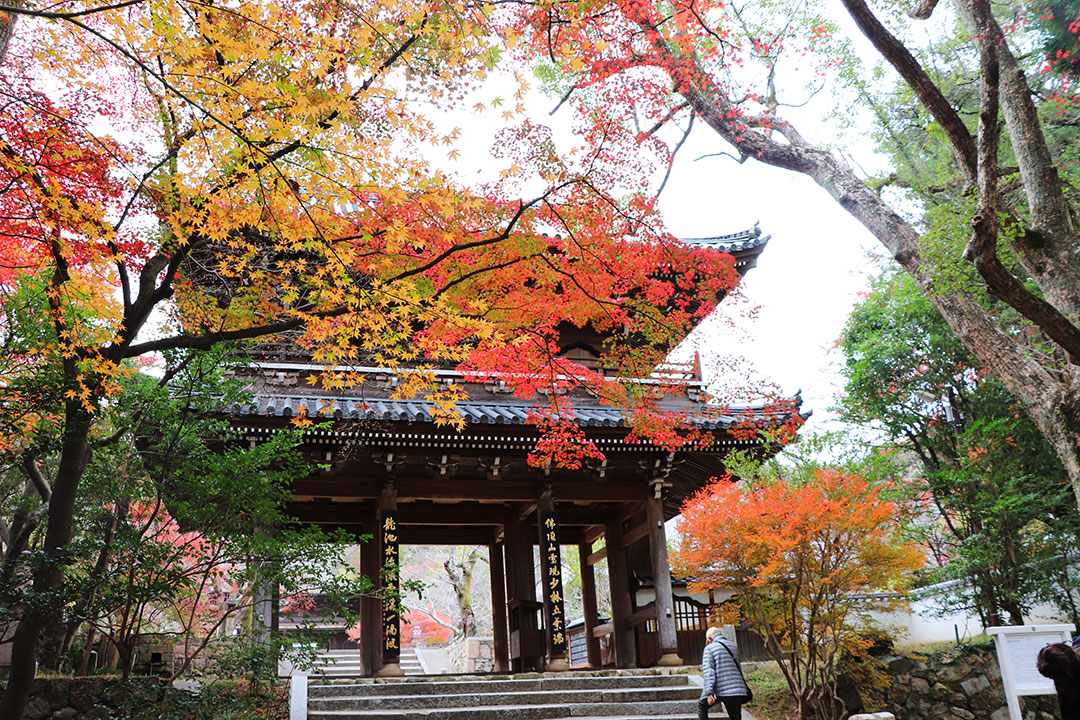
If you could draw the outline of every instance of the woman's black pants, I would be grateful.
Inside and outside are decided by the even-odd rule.
[[[741,712],[742,698],[729,698],[721,697],[717,699],[716,704],[723,703],[730,720],[741,720]],[[698,707],[699,713],[699,720],[708,720],[708,712],[710,707],[707,698],[700,698]]]

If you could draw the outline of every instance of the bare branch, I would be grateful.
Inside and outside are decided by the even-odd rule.
[[[706,154],[695,158],[695,162],[708,158],[719,157],[726,157],[731,159],[740,164],[745,163],[748,158],[747,156],[740,154],[739,156],[723,151]]]
[[[114,433],[106,437],[96,441],[93,444],[95,448],[102,447],[114,444],[120,440],[129,429],[127,426],[119,427]]]
[[[689,103],[684,101],[672,109],[660,120],[656,123],[647,131],[643,134],[648,135],[652,135],[659,131],[662,127],[672,120],[678,112],[688,107]],[[691,116],[691,123],[692,125],[693,116]]]
[[[311,318],[321,319],[341,316],[348,311],[348,305],[340,305],[329,310],[310,314],[308,317],[294,317],[286,320],[230,331],[221,331],[198,334],[186,333],[128,346],[118,353],[119,358],[125,359],[138,356],[146,353],[178,348],[207,349],[221,343],[258,338],[299,328]]]

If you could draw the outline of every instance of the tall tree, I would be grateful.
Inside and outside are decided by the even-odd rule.
[[[861,88],[882,87],[878,75],[866,74],[818,3],[655,2],[651,0],[613,0],[607,3],[570,3],[530,7],[518,16],[526,61],[545,63],[567,100],[588,122],[587,138],[597,145],[622,143],[629,153],[650,151],[658,166],[668,165],[684,133],[665,143],[659,131],[673,121],[688,129],[696,118],[729,144],[738,161],[754,160],[809,176],[880,241],[934,304],[983,367],[1003,382],[1052,445],[1064,465],[1080,504],[1080,271],[1076,199],[1070,182],[1074,169],[1067,152],[1055,153],[1054,129],[1075,114],[1070,104],[1041,114],[1031,79],[1043,58],[1016,52],[1031,41],[1022,18],[1009,17],[1004,30],[987,0],[956,0],[954,16],[927,0],[914,9],[933,38],[949,38],[954,62],[938,65],[928,59],[926,43],[904,43],[901,29],[908,23],[892,5],[877,14],[862,0],[842,0],[843,7],[889,68],[902,79],[930,127],[929,140],[950,159],[941,179],[948,189],[949,204],[923,207],[923,197],[906,195],[892,208],[874,180],[865,177],[823,144],[816,144],[785,117],[784,67],[812,65],[814,82],[833,81],[832,88],[851,81]],[[988,294],[1007,304],[1026,330],[1018,332],[985,302]],[[948,89],[978,88],[975,115],[963,115],[961,104]]]
[[[554,405],[539,424],[554,438],[543,450],[568,464],[596,451],[565,431],[573,409],[560,392],[581,383],[618,405],[638,404],[650,393],[558,358],[560,330],[588,324],[613,333],[607,361],[631,377],[647,376],[663,353],[738,279],[731,257],[677,245],[657,221],[637,171],[588,156],[559,157],[547,132],[510,112],[495,149],[506,163],[500,179],[471,190],[424,159],[433,151],[457,156],[460,131],[435,122],[493,69],[501,52],[488,4],[430,0],[278,3],[250,0],[222,5],[193,0],[134,0],[105,6],[78,0],[58,7],[30,2],[5,6],[4,15],[21,17],[7,46],[0,92],[0,303],[8,352],[2,363],[3,413],[5,461],[25,473],[27,519],[45,529],[32,587],[44,596],[62,585],[80,483],[103,434],[98,411],[120,392],[130,361],[173,349],[199,349],[285,334],[326,365],[457,363],[474,375],[506,377],[523,396],[547,389]],[[21,718],[34,671],[38,638],[52,619],[44,608],[30,605],[21,610],[0,717]],[[459,425],[455,393],[416,373],[401,392],[425,395],[440,411],[439,421]],[[682,436],[652,419],[640,433],[672,446]],[[328,371],[322,382],[330,390],[356,385],[360,374]]]
[[[1027,611],[1038,601],[1051,600],[1077,620],[1069,555],[1080,537],[1080,517],[1073,510],[1068,478],[1053,451],[998,381],[982,372],[930,302],[922,296],[908,277],[891,272],[877,282],[871,294],[854,309],[842,336],[845,384],[840,408],[843,419],[881,433],[879,449],[907,459],[909,493],[917,515],[912,528],[937,565],[930,579],[963,581],[943,600],[947,606],[977,610],[985,625],[1022,624]]]

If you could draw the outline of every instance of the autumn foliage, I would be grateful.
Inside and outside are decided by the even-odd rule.
[[[681,541],[673,562],[677,572],[693,579],[691,587],[699,591],[725,589],[736,591],[735,599],[721,606],[722,621],[735,622],[743,617],[764,639],[769,653],[779,662],[803,717],[838,718],[844,709],[835,696],[836,667],[841,654],[866,649],[859,627],[870,609],[886,609],[900,602],[906,575],[922,565],[922,557],[914,547],[901,542],[895,522],[897,507],[882,497],[882,488],[837,470],[817,470],[809,483],[801,484],[782,478],[754,485],[721,480],[708,485],[685,503],[679,526]]]
[[[644,394],[625,380],[644,377],[739,280],[732,256],[679,243],[663,228],[646,173],[622,142],[559,151],[548,129],[527,120],[522,103],[528,84],[521,73],[512,102],[471,100],[521,34],[521,15],[493,11],[488,5],[434,0],[281,3],[247,0],[222,5],[198,0],[134,0],[115,4],[13,5],[5,9],[0,44],[0,324],[4,345],[0,358],[0,464],[28,489],[17,512],[29,514],[3,544],[4,564],[19,565],[31,546],[41,551],[32,573],[35,594],[52,593],[65,582],[65,551],[79,531],[73,511],[89,461],[103,442],[119,442],[126,430],[103,427],[102,409],[118,402],[136,366],[173,354],[272,340],[329,369],[319,381],[326,390],[348,390],[364,382],[363,373],[339,370],[343,366],[411,368],[399,395],[425,398],[437,424],[461,425],[453,409],[461,390],[439,386],[423,369],[458,367],[472,378],[497,380],[522,397],[556,397],[569,387],[585,387],[611,405],[627,408],[638,435],[677,446],[684,418],[638,412]],[[11,680],[0,703],[0,715],[16,717],[23,711],[39,636],[56,619],[49,607],[19,605]],[[442,167],[463,154],[461,115],[469,108],[486,121],[498,118],[489,151],[494,172],[482,181],[467,182]],[[544,436],[533,461],[574,465],[594,455],[573,431],[570,406],[535,413]],[[620,381],[559,357],[564,333],[586,327],[611,337],[600,363],[620,375]]]

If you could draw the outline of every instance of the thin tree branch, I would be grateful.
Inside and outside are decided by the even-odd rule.
[[[96,7],[74,12],[63,12],[45,11],[9,5],[0,5],[0,12],[13,15],[23,15],[43,18],[68,20],[75,18],[123,8],[141,3],[144,0],[128,0],[116,4]]]
[[[672,151],[669,160],[668,166],[663,179],[658,189],[655,197],[658,199],[665,188],[670,177],[676,156],[687,140],[692,130],[696,114],[691,112],[688,124],[685,132],[680,140]]]
[[[573,92],[577,89],[576,86],[571,86],[562,97],[554,108],[549,112],[549,116],[554,116],[557,111],[569,100]]]
[[[643,135],[652,135],[659,131],[662,127],[672,120],[675,115],[680,111],[688,107],[689,103],[684,101],[672,109],[660,120],[656,123],[648,130],[643,133]],[[691,124],[693,119],[693,115],[691,115]]]

